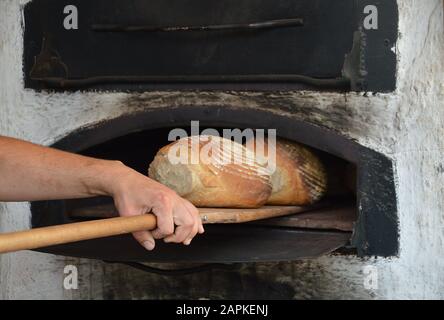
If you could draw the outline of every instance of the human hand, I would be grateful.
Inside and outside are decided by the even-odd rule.
[[[114,198],[114,202],[120,216],[130,216],[146,214],[152,212],[157,218],[157,228],[152,231],[140,231],[132,234],[138,242],[148,250],[153,250],[155,246],[155,239],[164,239],[165,242],[183,243],[185,245],[189,245],[195,236],[204,232],[203,226],[197,210],[189,201],[178,196],[174,191],[163,185],[121,164],[117,168],[113,170],[114,174],[109,187],[109,193]]]

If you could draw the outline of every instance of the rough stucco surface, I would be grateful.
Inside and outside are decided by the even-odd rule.
[[[146,108],[177,107],[185,105],[204,105],[214,108],[222,106],[234,108],[263,108],[330,128],[371,148],[387,154],[395,163],[401,235],[400,257],[363,259],[347,256],[327,256],[315,260],[272,264],[247,264],[234,271],[215,271],[174,278],[152,275],[121,266],[82,259],[74,259],[30,252],[17,253],[0,256],[0,298],[189,298],[379,298],[444,298],[444,199],[443,195],[444,165],[441,154],[444,149],[443,129],[444,111],[443,105],[444,43],[443,4],[441,0],[399,0],[400,22],[400,38],[396,48],[399,57],[397,90],[394,94],[377,95],[301,92],[274,94],[252,93],[158,93],[133,94],[119,93],[38,93],[23,88],[21,55],[22,49],[22,32],[21,1],[1,0],[0,5],[0,134],[13,136],[44,144],[50,144],[78,127]],[[29,204],[0,204],[0,232],[22,229],[29,227]],[[62,288],[63,268],[68,262],[79,266],[79,290],[67,291]],[[377,290],[365,290],[363,268],[368,265],[377,266],[379,277]]]

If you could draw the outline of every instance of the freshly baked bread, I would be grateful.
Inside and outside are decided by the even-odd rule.
[[[276,140],[276,151],[275,156],[268,152],[268,146],[266,142],[259,140],[247,142],[247,147],[256,153],[256,156],[263,155],[270,161],[275,161],[275,169],[271,176],[272,189],[272,193],[266,204],[271,205],[306,205],[311,204],[319,200],[324,194],[327,188],[327,179],[326,170],[316,155],[315,155],[308,149],[296,143],[281,139]]]
[[[260,207],[265,204],[271,193],[270,173],[266,167],[258,162],[253,152],[242,145],[233,141],[214,136],[194,136],[181,139],[160,149],[149,168],[149,177],[169,187],[198,207],[217,207],[250,208]]]

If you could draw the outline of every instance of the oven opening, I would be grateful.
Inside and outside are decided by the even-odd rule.
[[[211,261],[225,262],[229,261],[280,260],[316,257],[342,248],[339,252],[352,251],[350,240],[357,217],[356,204],[356,168],[354,164],[325,152],[308,147],[321,161],[325,167],[328,179],[328,186],[325,194],[318,202],[302,207],[300,213],[292,215],[238,224],[214,225],[206,225],[206,233],[203,240],[199,239],[188,248],[172,244],[171,248],[178,252],[187,252],[192,258],[194,246],[200,251],[202,245],[207,246],[212,253]],[[159,128],[127,134],[87,148],[77,152],[83,155],[104,159],[118,160],[146,176],[149,165],[160,148],[172,142],[167,140],[169,133],[173,128]],[[111,197],[97,197],[95,198],[45,202],[46,211],[52,211],[54,215],[34,215],[34,224],[39,226],[109,218],[118,215]],[[137,243],[129,236],[115,248],[115,252],[122,250],[134,251],[135,255],[129,257],[121,257],[121,252],[112,257],[104,257],[110,260],[136,260],[156,262],[160,260],[177,261],[179,255],[170,253],[161,246],[151,254],[138,249]],[[225,255],[220,241],[225,237],[239,237],[238,242],[244,242],[245,238],[253,239],[259,235],[268,246],[268,250],[264,250],[261,257],[255,251],[261,252],[261,243],[257,242],[255,248],[239,248],[238,257],[230,257]],[[100,250],[100,246],[110,247],[110,244],[101,243],[86,250],[81,249],[73,252],[68,249],[67,254],[92,256],[97,254],[88,251]],[[285,244],[298,241],[298,245],[290,254]],[[206,258],[195,256],[196,261]],[[100,243],[106,239],[99,239],[94,241]],[[222,133],[223,128],[215,128]],[[272,254],[266,252],[275,250]],[[71,246],[67,245],[63,251]]]
[[[56,142],[53,147],[97,158],[119,160],[146,176],[151,162],[159,149],[169,144],[168,135],[172,128],[190,129],[190,119],[200,119],[200,132],[206,128],[222,129],[237,128],[276,129],[277,137],[301,144],[317,155],[326,169],[328,187],[324,196],[318,201],[304,208],[297,214],[237,224],[205,224],[205,233],[195,238],[190,246],[158,242],[154,251],[148,252],[135,241],[131,235],[126,235],[90,240],[44,248],[39,251],[62,255],[123,262],[222,263],[268,261],[284,261],[313,258],[332,253],[366,256],[395,256],[398,252],[399,243],[396,198],[392,160],[383,155],[326,129],[280,115],[261,111],[239,110],[224,108],[194,108],[186,106],[171,110],[171,114],[163,110],[136,113],[80,129]],[[31,207],[33,228],[111,217],[117,215],[111,198],[98,197],[89,199],[32,202]]]
[[[328,187],[325,195],[318,201],[310,205],[305,206],[302,213],[292,216],[274,218],[263,221],[249,222],[249,224],[273,225],[279,227],[288,227],[319,230],[331,230],[347,232],[352,232],[354,223],[356,219],[356,167],[351,163],[322,151],[309,148],[321,161],[327,172]],[[168,139],[169,132],[174,128],[161,128],[129,134],[89,148],[78,153],[97,158],[122,161],[126,165],[147,176],[149,165],[160,148],[171,143]],[[100,218],[106,218],[118,215],[113,205],[111,198],[100,197],[87,199],[65,200],[64,204],[66,217],[73,221],[79,221]],[[222,130],[228,128],[216,128],[222,137]]]

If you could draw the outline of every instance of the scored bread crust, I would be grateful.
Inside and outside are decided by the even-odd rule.
[[[325,193],[327,189],[327,176],[325,168],[317,156],[307,148],[299,144],[282,139],[278,139],[276,142],[275,169],[271,176],[272,189],[272,193],[266,204],[273,205],[306,205],[311,204],[319,200]],[[263,149],[263,153],[271,162],[273,157],[268,157],[268,146],[266,142],[262,141],[255,141],[251,143],[246,146],[258,153],[256,145]]]
[[[149,177],[169,187],[198,207],[214,207],[255,208],[264,205],[271,194],[271,181],[270,172],[262,165],[257,162],[253,152],[242,145],[227,139],[214,136],[194,136],[181,139],[164,147],[159,150],[149,168]],[[170,151],[177,156],[181,155],[187,149],[186,163],[171,163],[170,158]],[[200,159],[203,148],[209,152],[202,152],[210,156],[204,159]],[[192,163],[192,155],[198,158],[200,163]],[[193,147],[193,143],[199,146],[198,148]]]

